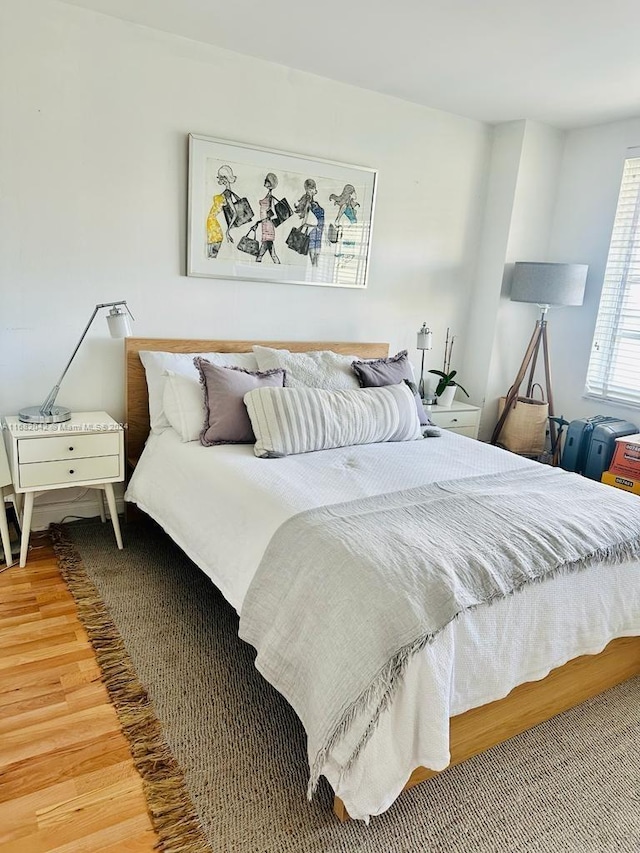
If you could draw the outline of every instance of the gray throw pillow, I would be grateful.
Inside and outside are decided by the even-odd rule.
[[[269,386],[284,387],[285,371],[280,369],[262,372],[245,370],[237,367],[219,367],[200,357],[195,357],[193,361],[199,373],[204,392],[205,412],[205,421],[200,436],[200,443],[205,446],[224,444],[255,443],[255,438],[247,410],[243,400],[245,394],[257,388]]]
[[[404,381],[408,384],[414,394],[417,410],[421,425],[427,425],[431,423],[425,411],[416,387],[412,367],[408,359],[408,352],[404,350],[392,357],[372,360],[352,362],[352,367],[362,388],[379,387],[398,384]]]
[[[395,385],[363,389],[358,388],[333,391],[310,387],[260,388],[246,395],[245,402],[256,437],[254,452],[257,457],[272,458],[362,444],[416,440],[422,438],[411,390],[402,382]]]

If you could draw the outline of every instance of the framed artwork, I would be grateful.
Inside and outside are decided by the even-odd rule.
[[[194,276],[357,288],[365,288],[367,284],[377,173],[371,169],[189,134],[189,186],[187,252],[187,275]]]

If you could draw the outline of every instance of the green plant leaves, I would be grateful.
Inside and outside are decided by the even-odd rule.
[[[435,391],[436,396],[440,396],[447,386],[455,385],[463,391],[468,398],[469,395],[465,388],[453,379],[457,374],[457,370],[453,370],[448,373],[439,370],[433,369],[428,371],[428,372],[437,376],[441,377]]]

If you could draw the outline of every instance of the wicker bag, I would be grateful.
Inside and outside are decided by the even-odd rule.
[[[531,456],[536,456],[544,452],[546,443],[546,434],[548,422],[549,406],[545,400],[541,386],[536,383],[532,389],[532,393],[537,386],[540,390],[543,399],[536,399],[532,397],[517,397],[504,423],[497,442],[501,446],[515,453]],[[498,417],[502,415],[507,397],[500,397]]]

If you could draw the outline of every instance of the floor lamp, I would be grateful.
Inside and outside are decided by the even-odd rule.
[[[491,443],[495,445],[519,395],[520,387],[529,369],[526,396],[531,397],[536,367],[541,345],[543,353],[545,383],[550,418],[554,417],[554,410],[547,336],[547,314],[550,306],[582,306],[588,266],[582,264],[515,262],[512,281],[511,300],[538,304],[541,312],[536,324],[517,376],[506,397],[504,408],[492,435]],[[555,422],[550,420],[551,447],[556,448],[557,439]]]

